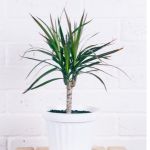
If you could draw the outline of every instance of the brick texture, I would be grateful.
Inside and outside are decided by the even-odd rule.
[[[0,137],[0,150],[7,150],[7,139],[4,137]]]

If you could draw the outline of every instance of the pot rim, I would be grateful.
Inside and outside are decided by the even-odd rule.
[[[90,113],[86,113],[72,114],[62,113],[48,112],[48,111],[43,114],[44,118],[48,121],[52,122],[69,123],[73,122],[75,123],[82,122],[82,123],[86,122],[90,122],[96,120],[96,117],[98,113],[99,109],[95,107],[89,106],[77,106],[73,107],[73,109],[75,108],[76,109],[80,109],[84,110],[83,109],[92,112]],[[57,109],[61,108],[62,110],[62,107],[56,107],[52,109]]]

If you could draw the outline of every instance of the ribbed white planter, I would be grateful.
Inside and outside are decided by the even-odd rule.
[[[46,120],[47,122],[50,148],[52,150],[91,150],[91,149],[93,145],[93,138],[94,134],[93,132],[94,126],[94,122],[96,119],[97,113],[97,109],[92,107],[89,107],[83,110],[87,110],[91,111],[91,113],[77,114],[69,114],[53,113],[47,112],[45,115]]]

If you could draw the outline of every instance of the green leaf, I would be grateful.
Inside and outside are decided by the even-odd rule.
[[[63,46],[65,45],[65,41],[64,36],[60,22],[60,20],[58,19],[59,31],[61,39],[61,42]]]
[[[114,77],[114,76],[101,69],[94,67],[90,67],[88,68],[92,68],[96,70],[96,71],[100,71],[112,77]]]
[[[66,74],[67,73],[69,73],[69,52],[67,48],[68,47],[64,47],[65,61]]]
[[[112,44],[113,41],[114,43],[114,40],[111,41],[102,45],[101,46],[91,45],[92,47],[88,47],[86,48],[82,51],[81,52],[80,56],[82,54],[83,55],[89,55],[98,51],[103,48]],[[96,46],[94,47],[92,46]]]
[[[51,53],[51,52],[38,49],[34,49],[36,50],[32,50],[26,51],[26,53],[31,52],[40,52],[46,54],[50,56],[54,56],[55,55]]]
[[[38,63],[38,64],[34,66],[28,74],[26,78],[28,78],[33,71],[40,65],[46,61],[47,60],[44,60]]]
[[[40,27],[47,36],[47,37],[51,38],[51,37],[47,31],[44,27],[38,20],[39,19],[37,19],[31,15],[31,16],[34,20]]]
[[[45,82],[34,87],[29,90],[32,90],[38,88],[47,84],[53,81],[59,80],[64,78],[53,78],[53,79],[46,81]]]
[[[103,85],[106,91],[107,91],[107,90],[106,86],[104,82],[100,77],[93,73],[87,72],[80,72],[82,73],[86,73],[91,75],[97,78]]]
[[[60,68],[58,66],[53,64],[49,62],[46,61],[51,60],[49,59],[42,60],[35,58],[23,56],[20,56],[23,58],[36,61],[41,62],[48,64],[51,66],[53,66],[57,68],[58,69]],[[44,61],[45,62],[43,62],[43,61]]]
[[[54,69],[51,69],[47,71],[38,77],[29,87],[29,89],[28,87],[26,91],[25,89],[25,92],[23,93],[25,93],[31,89],[32,89],[35,84],[41,79],[45,76],[54,71],[58,69],[56,68],[52,68]]]
[[[109,64],[99,64],[99,65],[112,67],[118,70],[124,74],[129,80],[130,78],[126,72],[120,68],[116,66]]]
[[[96,55],[96,54],[92,57],[88,59],[87,59],[81,63],[84,64],[88,62],[90,62],[96,59],[100,60],[101,62],[100,58],[105,58],[106,60],[106,56],[110,55],[111,54],[115,53],[123,49],[124,48],[120,48],[120,49],[113,50],[105,53],[99,54],[101,55]]]
[[[45,61],[43,62],[50,65],[52,64],[46,61],[51,60],[49,59],[42,60],[35,58],[23,56],[20,57],[31,60],[38,61],[38,62]]]
[[[123,49],[124,48],[118,48],[120,49],[113,50],[99,55],[98,55],[94,57],[103,58],[105,56],[107,56],[111,54],[115,53]]]
[[[50,20],[53,32],[54,31],[55,32],[53,21],[51,14],[50,15]]]
[[[77,73],[85,68],[86,68],[99,64],[99,61],[96,62],[95,62],[88,64],[79,66],[77,70]]]
[[[55,32],[52,30],[51,29],[43,20],[38,17],[38,18],[45,26],[50,33],[51,36],[50,37],[48,36],[51,40],[52,38],[55,39]],[[49,34],[49,33],[48,32],[48,34]]]
[[[64,10],[67,22],[70,35],[70,38],[72,38],[72,31],[71,26],[71,22],[67,14],[66,10]],[[72,40],[73,42],[73,39]]]

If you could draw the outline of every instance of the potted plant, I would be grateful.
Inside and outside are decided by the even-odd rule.
[[[28,75],[29,76],[34,70],[36,68],[42,64],[45,64],[49,66],[47,71],[42,73],[23,93],[33,90],[46,85],[54,81],[59,80],[63,80],[64,84],[66,87],[66,108],[54,108],[47,111],[45,115],[47,122],[49,130],[50,146],[51,150],[90,150],[92,146],[93,133],[92,133],[94,126],[94,122],[96,118],[97,109],[92,107],[78,108],[73,108],[72,103],[72,91],[76,85],[77,79],[80,74],[88,74],[93,76],[99,80],[106,90],[106,86],[103,80],[95,73],[98,71],[102,72],[108,75],[110,75],[99,67],[104,66],[111,66],[116,68],[122,71],[122,70],[110,64],[105,63],[104,61],[110,58],[111,54],[115,53],[123,49],[123,48],[103,52],[102,49],[112,44],[113,40],[107,43],[100,45],[95,44],[86,46],[87,47],[81,48],[79,47],[82,34],[85,27],[91,21],[87,21],[87,16],[84,12],[78,24],[74,23],[72,26],[70,19],[64,10],[67,24],[67,30],[65,33],[61,23],[61,18],[59,18],[54,22],[50,15],[50,24],[47,24],[42,20],[40,18],[31,16],[43,31],[42,35],[49,47],[49,49],[39,48],[33,47],[24,53],[23,58],[25,58],[36,61],[38,62]],[[41,83],[40,81],[45,77],[58,70],[62,75],[61,77],[57,77],[51,78]],[[40,59],[33,57],[27,56],[27,53],[33,53],[40,53],[45,55],[45,59]]]

